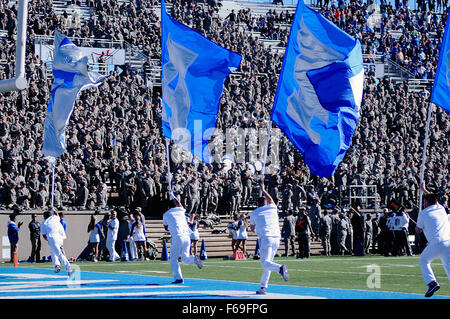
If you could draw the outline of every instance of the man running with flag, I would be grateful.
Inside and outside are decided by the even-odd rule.
[[[256,231],[259,238],[260,246],[260,258],[263,271],[260,282],[260,288],[255,292],[258,294],[266,294],[266,291],[270,277],[272,271],[278,272],[286,282],[289,280],[289,276],[287,266],[272,262],[280,244],[281,238],[281,233],[279,224],[278,209],[272,198],[267,192],[264,187],[263,180],[260,184],[262,195],[258,200],[259,202],[259,207],[254,210],[250,215],[250,231]]]

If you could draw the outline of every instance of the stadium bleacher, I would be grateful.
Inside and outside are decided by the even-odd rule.
[[[76,180],[72,197],[63,203],[65,208],[76,211],[76,194],[80,185],[76,171],[85,171],[89,190],[95,193],[102,182],[109,185],[109,204],[126,205],[123,186],[129,172],[134,171],[139,176],[134,181],[138,189],[143,166],[154,174],[158,192],[154,201],[162,200],[167,183],[163,168],[165,155],[164,143],[159,133],[160,119],[161,66],[159,48],[159,1],[140,2],[132,0],[107,1],[116,4],[118,16],[107,16],[106,1],[96,0],[93,8],[83,1],[69,4],[64,1],[52,1],[51,8],[46,1],[40,4],[30,3],[32,13],[37,13],[29,24],[28,62],[27,73],[31,84],[29,89],[19,94],[14,92],[0,96],[0,109],[8,111],[1,115],[2,129],[9,134],[0,134],[1,165],[0,206],[7,214],[14,205],[8,193],[11,187],[6,181],[5,174],[10,179],[29,179],[25,164],[18,164],[17,156],[23,149],[21,144],[11,151],[12,140],[9,131],[18,123],[27,130],[24,136],[37,139],[29,143],[36,151],[33,156],[41,165],[40,180],[48,187],[48,171],[39,152],[43,136],[35,132],[41,126],[51,85],[51,63],[45,70],[47,77],[42,79],[37,66],[40,61],[35,55],[34,45],[39,42],[51,46],[53,29],[57,28],[70,36],[79,45],[123,48],[126,53],[126,65],[106,68],[105,73],[115,69],[123,75],[110,75],[105,93],[98,89],[81,95],[68,130],[77,130],[76,137],[84,143],[68,140],[67,160],[72,156],[70,171],[64,171],[65,162],[60,164],[59,176],[62,182],[68,173]],[[288,141],[283,140],[281,188],[294,179],[300,180],[302,185],[315,184],[326,208],[328,187],[333,184],[340,186],[344,175],[348,186],[351,182],[377,185],[382,205],[391,197],[401,198],[410,209],[417,209],[418,171],[425,119],[423,112],[433,81],[431,68],[425,78],[420,78],[410,65],[385,52],[364,53],[366,65],[381,66],[383,76],[367,73],[365,100],[362,109],[362,120],[351,148],[341,168],[332,180],[310,176],[299,155]],[[205,35],[214,40],[228,32],[244,51],[244,62],[239,70],[227,80],[219,123],[224,128],[244,119],[247,113],[253,115],[256,123],[268,118],[284,50],[283,39],[290,26],[284,21],[273,23],[282,30],[280,39],[271,39],[258,30],[248,30],[248,22],[244,19],[233,25],[227,19],[228,13],[250,10],[250,18],[268,17],[269,11],[294,13],[295,6],[256,2],[226,0],[211,12],[203,1],[186,9],[179,2],[167,5],[169,10],[178,10],[184,23],[198,23],[200,14],[214,12],[215,21]],[[448,206],[448,153],[449,115],[437,108],[432,126],[431,156],[426,175],[427,185],[438,192],[441,200]],[[10,61],[14,60],[14,41],[7,29],[1,29],[0,37],[0,80],[9,76],[13,70],[8,70]],[[210,234],[210,229],[201,230],[201,236],[206,239],[209,256],[229,256],[230,250],[229,238],[221,234]],[[123,149],[119,150],[118,161],[127,164],[114,173],[124,178],[115,184],[112,172],[111,136],[113,129],[120,133]],[[153,207],[147,210],[150,217],[146,226],[152,239],[161,246],[160,211]],[[357,5],[354,10],[367,13],[364,21],[375,21],[373,29],[363,35],[373,34],[381,42],[382,36],[379,24],[382,15],[379,5],[371,16]],[[424,33],[432,43],[442,37],[442,24],[449,9],[435,14],[438,20],[434,29]],[[89,161],[89,154],[84,157],[78,153],[92,154],[92,149],[103,153],[102,176],[99,180]],[[249,87],[259,94],[259,110],[243,98],[238,101],[239,92],[246,92]],[[403,39],[404,31],[392,22],[392,28],[386,27],[391,41]],[[91,105],[98,110],[99,122],[109,126],[110,131],[88,118]],[[186,176],[188,168],[179,165],[180,172],[176,176],[184,185],[190,181]],[[76,120],[90,124],[102,133],[99,146],[89,125],[78,124]],[[412,18],[406,21],[416,24],[427,20],[412,9]],[[391,8],[386,18],[394,20],[395,13],[407,10]],[[68,21],[76,20],[62,25],[61,17],[65,11],[69,16]],[[14,5],[15,1],[2,1],[3,9]],[[252,235],[248,247],[250,253],[254,247],[255,239]],[[138,194],[130,207],[141,205]],[[229,214],[223,216],[221,228],[228,222]],[[139,140],[139,149],[131,148],[134,140]],[[44,209],[30,201],[32,209]],[[318,242],[312,253],[320,253]],[[395,149],[391,150],[388,143],[391,138]],[[229,46],[232,42],[228,37],[223,43]],[[397,96],[403,96],[404,101],[394,101]],[[244,109],[226,110],[225,106]],[[103,11],[95,6],[103,2]],[[20,173],[18,177],[12,173],[15,169]],[[105,109],[104,115],[99,110],[99,106]],[[427,56],[428,62],[433,61],[433,57]],[[86,29],[76,30],[82,24]],[[137,10],[129,9],[131,3]],[[385,125],[374,126],[374,122]]]

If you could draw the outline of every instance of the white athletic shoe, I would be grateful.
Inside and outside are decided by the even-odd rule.
[[[279,272],[285,281],[288,281],[290,276],[289,276],[287,267],[286,265],[282,265],[280,268],[280,272]]]
[[[59,265],[55,266],[55,273],[59,273],[61,269]]]
[[[196,254],[194,257],[194,261],[198,268],[201,269],[202,269],[203,265],[202,261],[200,259]]]

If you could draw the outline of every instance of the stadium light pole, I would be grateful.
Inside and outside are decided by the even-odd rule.
[[[28,84],[25,75],[25,56],[26,46],[27,24],[27,20],[28,0],[18,0],[17,28],[16,43],[15,66],[15,73],[14,78],[12,78],[0,81],[0,92],[19,91],[27,88]]]

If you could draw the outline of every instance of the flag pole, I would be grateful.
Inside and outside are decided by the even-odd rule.
[[[168,177],[168,185],[169,195],[172,191],[172,179],[170,167],[170,158],[168,138],[165,138],[166,150],[166,154],[167,158],[166,163],[167,161]]]
[[[116,136],[117,138],[116,131],[117,130],[114,130],[114,134],[113,141],[114,145],[113,150],[113,159],[114,157],[113,166],[113,171],[116,172],[117,158],[117,141]]]
[[[54,196],[55,172],[55,163],[56,159],[52,157],[50,161],[51,162],[52,170],[52,178],[51,195],[51,209],[54,210]]]
[[[423,192],[422,185],[424,181],[424,175],[426,156],[428,143],[429,135],[429,131],[431,119],[432,112],[434,104],[430,101],[428,108],[427,116],[427,120],[425,134],[423,150],[422,158],[422,162],[420,171],[420,175],[419,196],[419,203],[418,201],[419,212],[422,208],[422,202]]]
[[[264,183],[266,168],[267,157],[268,149],[270,144],[271,134],[271,130],[272,122],[270,119],[268,122],[268,126],[267,131],[268,129],[266,145],[264,152],[263,165],[262,170],[262,174],[261,183]],[[262,191],[260,188],[259,196],[261,197],[262,195]]]

